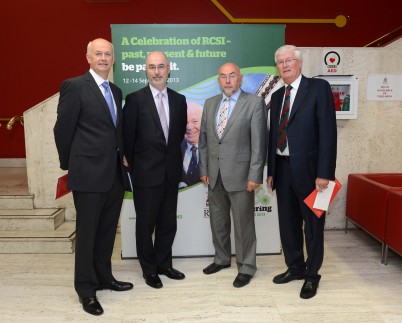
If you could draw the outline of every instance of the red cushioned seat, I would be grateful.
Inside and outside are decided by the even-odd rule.
[[[388,200],[387,217],[385,238],[386,250],[388,247],[402,255],[402,191],[391,191],[388,196]],[[385,265],[387,261],[387,254],[385,253],[384,260]]]

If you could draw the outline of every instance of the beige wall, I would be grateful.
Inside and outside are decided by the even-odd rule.
[[[338,144],[336,176],[343,186],[337,197],[333,202],[328,213],[326,225],[327,228],[344,228],[347,178],[349,173],[402,172],[402,101],[366,101],[367,83],[367,75],[372,74],[397,74],[402,75],[402,39],[386,48],[329,48],[335,51],[340,50],[342,54],[343,66],[343,74],[351,74],[358,77],[358,102],[357,119],[345,120],[337,120],[338,130]],[[323,73],[318,62],[322,62],[322,53],[326,48],[303,48],[303,74],[307,76],[314,76]]]

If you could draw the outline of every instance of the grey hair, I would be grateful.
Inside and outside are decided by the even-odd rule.
[[[301,52],[296,46],[292,45],[284,45],[282,46],[276,50],[275,55],[275,60],[276,62],[276,57],[281,53],[287,51],[294,51],[295,55],[295,58],[301,61],[302,61],[302,54]]]

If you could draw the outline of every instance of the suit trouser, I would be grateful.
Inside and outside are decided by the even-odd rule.
[[[74,283],[76,291],[80,297],[88,297],[95,296],[97,288],[99,284],[114,281],[111,262],[117,227],[124,195],[121,170],[116,172],[115,181],[110,191],[98,193],[73,191],[74,200],[76,211],[76,234],[75,257],[75,272]]]
[[[214,262],[221,265],[231,264],[231,243],[230,239],[231,225],[230,210],[232,210],[234,229],[236,257],[238,272],[253,275],[256,271],[256,239],[254,215],[254,192],[242,191],[230,192],[226,191],[222,182],[221,176],[219,175],[214,189],[209,188],[208,194],[210,213],[210,220],[214,249],[215,247],[215,255]]]
[[[285,262],[288,267],[289,271],[295,274],[304,274],[307,281],[318,282],[321,276],[318,273],[323,261],[324,247],[324,235],[325,213],[319,218],[314,214],[304,202],[305,196],[299,193],[295,187],[292,175],[290,161],[277,156],[276,161],[276,180],[275,178],[278,206],[280,233]],[[304,259],[303,242],[303,223],[304,225],[304,236],[306,245],[307,259]]]
[[[164,184],[153,187],[134,187],[134,202],[136,213],[136,239],[137,255],[144,274],[154,274],[161,270],[167,269],[172,267],[172,248],[177,228],[177,217],[178,184],[172,185],[165,179]],[[152,237],[155,230],[154,240]]]

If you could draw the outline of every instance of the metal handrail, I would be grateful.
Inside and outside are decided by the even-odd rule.
[[[0,128],[1,126],[1,122],[7,122],[7,127],[6,125],[7,130],[12,130],[14,123],[19,121],[22,126],[24,126],[24,117],[22,116],[15,116],[11,118],[0,118]]]
[[[388,33],[382,36],[370,43],[364,46],[365,47],[381,47],[387,45],[387,44],[396,40],[400,38],[402,34],[402,26],[399,26],[399,27]]]

